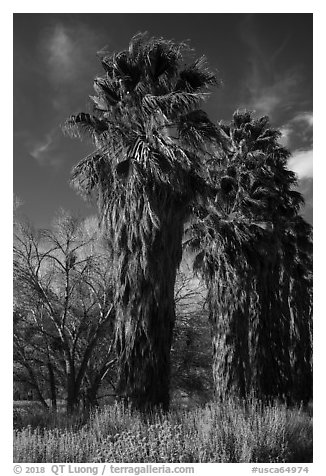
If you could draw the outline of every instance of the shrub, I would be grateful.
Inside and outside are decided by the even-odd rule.
[[[30,427],[14,430],[14,462],[78,462],[173,463],[260,462],[287,463],[312,462],[312,417],[300,409],[290,409],[278,403],[264,404],[253,398],[245,402],[230,399],[221,403],[211,403],[202,408],[191,410],[174,410],[166,414],[158,412],[145,417],[119,405],[113,405],[97,411],[91,415],[86,425],[63,425],[59,428],[34,428]]]

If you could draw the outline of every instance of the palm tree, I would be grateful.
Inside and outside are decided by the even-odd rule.
[[[174,287],[177,269],[181,259],[183,228],[196,197],[208,195],[207,174],[202,158],[221,141],[219,128],[211,123],[207,116],[198,106],[207,97],[209,88],[217,84],[216,76],[208,70],[204,56],[195,60],[188,66],[182,67],[182,62],[192,54],[186,44],[149,37],[145,34],[138,34],[131,39],[128,50],[112,54],[103,54],[101,59],[105,74],[94,79],[95,96],[90,97],[95,106],[92,114],[81,113],[70,117],[65,123],[65,130],[78,137],[86,131],[96,146],[95,152],[79,162],[73,170],[72,180],[77,189],[86,195],[95,194],[101,219],[110,243],[115,276],[116,344],[119,360],[119,395],[137,408],[144,409],[161,406],[165,409],[169,406],[170,350],[175,317],[174,304]]]
[[[197,208],[196,218],[191,226],[189,244],[198,252],[193,266],[202,273],[207,283],[213,334],[213,369],[217,396],[223,397],[230,391],[240,396],[245,396],[252,390],[260,396],[305,399],[309,398],[311,377],[311,257],[310,228],[298,214],[303,198],[293,188],[296,183],[295,175],[285,167],[290,153],[278,144],[279,131],[270,128],[267,116],[254,121],[251,113],[237,111],[229,125],[220,125],[228,138],[228,148],[209,163],[211,175],[219,192],[208,208]]]

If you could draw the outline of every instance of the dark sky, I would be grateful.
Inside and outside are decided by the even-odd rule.
[[[93,148],[89,144],[64,137],[59,127],[70,114],[89,110],[88,96],[92,93],[92,79],[103,71],[95,53],[107,46],[111,52],[125,49],[131,36],[140,31],[147,31],[152,35],[178,40],[189,40],[198,55],[206,54],[211,68],[218,70],[224,86],[214,92],[204,107],[213,120],[230,120],[234,110],[240,107],[254,110],[257,115],[269,115],[273,125],[280,128],[283,133],[282,141],[293,152],[288,166],[296,171],[300,179],[300,188],[307,202],[304,216],[312,222],[312,14],[199,14],[14,14],[14,192],[23,202],[22,211],[38,226],[48,226],[57,210],[61,207],[86,216],[95,212],[92,206],[83,202],[69,185],[70,169]]]

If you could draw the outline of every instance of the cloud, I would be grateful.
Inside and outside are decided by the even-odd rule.
[[[292,120],[292,122],[303,123],[307,125],[312,128],[313,126],[313,113],[311,112],[299,112]]]
[[[35,142],[30,141],[29,148],[29,152],[32,157],[36,160],[39,165],[44,166],[49,166],[57,168],[62,164],[63,160],[59,153],[58,148],[58,138],[59,132],[57,128],[54,128],[48,133],[40,140]]]
[[[43,31],[43,38],[42,49],[50,80],[57,85],[68,83],[73,83],[78,79],[80,80],[82,73],[88,70],[90,57],[94,57],[96,52],[100,46],[103,46],[101,40],[101,35],[93,31],[85,24],[74,22],[76,23],[70,24],[57,23]]]
[[[80,61],[80,54],[78,48],[74,42],[66,28],[62,25],[58,24],[49,36],[47,47],[48,55],[48,64],[52,80],[59,82],[64,82],[74,80],[78,68],[76,67]]]
[[[280,142],[286,147],[291,148],[294,150],[307,150],[312,149],[313,141],[313,114],[309,110],[304,112],[298,112],[285,124],[280,128],[282,135]]]
[[[80,101],[79,97],[90,85],[98,64],[98,60],[96,56],[96,52],[101,49],[107,40],[102,31],[92,30],[88,25],[78,21],[67,21],[61,22],[57,22],[45,28],[41,34],[40,43],[41,63],[42,73],[49,82],[52,89],[51,103],[54,110],[62,112],[62,109],[70,109],[74,102]]]
[[[291,157],[288,162],[288,167],[296,173],[299,179],[311,179],[313,175],[313,115],[311,111],[299,111],[281,128],[282,136],[280,140],[281,144],[290,149],[292,148],[293,152]]]
[[[271,84],[265,86],[263,77],[256,76],[255,80],[248,78],[247,85],[250,96],[249,102],[251,107],[255,110],[257,114],[273,116],[276,110],[284,109],[288,109],[295,103],[295,89],[301,80],[299,78],[295,73],[287,72],[283,76],[274,78]]]
[[[288,167],[292,170],[297,174],[299,179],[305,179],[313,177],[313,149],[307,150],[295,150],[288,162]]]
[[[291,126],[287,124],[280,128],[280,131],[282,135],[279,140],[280,143],[285,147],[289,148],[291,139],[291,136],[293,132],[293,130]]]
[[[30,152],[31,155],[38,161],[42,161],[43,158],[45,153],[50,149],[53,142],[51,135],[52,134],[47,134],[44,140],[35,144],[34,147]]]
[[[280,115],[283,110],[290,110],[293,106],[297,104],[299,91],[298,88],[302,80],[298,70],[292,68],[278,73],[277,62],[287,45],[290,35],[271,48],[270,44],[263,43],[264,39],[255,28],[255,15],[247,15],[240,25],[240,35],[248,51],[247,57],[248,67],[243,85],[243,102],[248,109],[252,109],[259,115],[267,115],[274,118],[275,114]]]

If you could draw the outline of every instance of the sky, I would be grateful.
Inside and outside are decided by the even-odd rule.
[[[214,121],[231,120],[234,109],[243,108],[254,111],[256,116],[269,115],[272,125],[282,131],[281,141],[292,153],[288,166],[298,174],[299,187],[307,202],[302,214],[312,223],[312,191],[313,69],[313,29],[312,14],[289,13],[243,14],[201,13],[139,14],[135,13],[69,14],[53,14],[15,13],[13,27],[13,45],[14,63],[13,86],[14,146],[13,153],[14,192],[23,203],[21,210],[38,227],[47,227],[60,208],[85,216],[95,214],[95,206],[83,201],[69,185],[70,172],[73,166],[94,148],[89,144],[65,137],[60,127],[71,114],[90,111],[89,97],[92,93],[92,83],[95,76],[103,72],[96,53],[105,47],[113,52],[127,48],[129,39],[138,32],[148,31],[151,35],[179,41],[188,40],[198,56],[205,54],[212,69],[216,71],[223,84],[214,92],[203,107]]]

